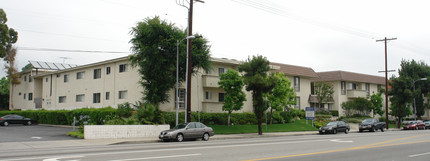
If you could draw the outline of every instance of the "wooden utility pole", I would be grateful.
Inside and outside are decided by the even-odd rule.
[[[387,72],[388,74],[387,63],[387,41],[390,40],[395,40],[398,38],[393,38],[387,39],[385,36],[385,38],[380,40],[376,40],[376,42],[384,41],[385,45],[385,98],[386,112],[385,110],[386,116],[386,129],[389,129],[388,112],[388,77],[386,76],[388,76]]]

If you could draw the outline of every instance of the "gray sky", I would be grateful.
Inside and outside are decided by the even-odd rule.
[[[388,43],[388,68],[397,70],[402,59],[413,60],[421,60],[428,63],[430,59],[430,23],[428,19],[430,12],[430,0],[415,0],[411,1],[397,0],[362,0],[356,1],[330,0],[205,0],[205,3],[194,3],[193,32],[202,34],[210,41],[212,57],[244,60],[253,55],[262,55],[274,62],[310,67],[317,71],[326,71],[341,70],[383,76],[385,74],[377,72],[384,70],[384,43],[375,41],[385,37],[398,39]],[[0,0],[0,7],[6,11],[8,19],[7,25],[19,31],[17,64],[20,70],[30,60],[67,63],[81,65],[129,55],[125,53],[90,53],[39,51],[23,50],[30,48],[130,52],[130,29],[145,18],[156,16],[176,24],[179,27],[185,29],[187,25],[187,9],[176,4],[176,0]],[[0,76],[5,76],[3,69]]]

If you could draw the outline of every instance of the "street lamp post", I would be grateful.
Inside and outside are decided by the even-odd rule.
[[[417,117],[416,112],[417,114],[416,107],[416,103],[415,99],[416,100],[414,95],[414,112],[415,122],[417,119]],[[420,80],[424,81],[428,79],[426,78],[421,78],[419,79],[414,81],[413,84],[413,92],[415,92],[415,83],[418,81],[422,81]]]
[[[178,121],[179,105],[179,46],[180,42],[181,42],[186,39],[193,39],[196,37],[194,36],[186,36],[188,37],[181,39],[183,40],[177,40],[177,56],[176,73],[176,125],[178,125]],[[186,117],[186,115],[184,116]],[[186,118],[184,119],[186,120]]]

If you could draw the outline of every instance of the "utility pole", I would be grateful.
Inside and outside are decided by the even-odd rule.
[[[187,65],[187,78],[186,97],[186,120],[184,121],[189,122],[191,122],[191,88],[192,62],[192,39],[187,39],[188,43],[187,42],[188,47],[187,54],[188,58]],[[188,36],[191,36],[192,34],[192,29],[193,11],[193,6],[194,0],[191,0],[189,4],[190,5],[189,9],[188,22]]]
[[[388,114],[388,76],[387,72],[388,74],[387,63],[387,41],[390,40],[395,40],[398,38],[393,38],[387,39],[385,36],[385,38],[380,40],[376,40],[376,42],[384,41],[385,45],[385,97],[386,113],[385,111],[386,115],[386,127],[387,131],[389,129]]]

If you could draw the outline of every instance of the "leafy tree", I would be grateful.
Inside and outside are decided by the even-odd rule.
[[[386,112],[382,109],[383,104],[382,93],[378,92],[377,94],[373,94],[370,96],[370,100],[372,107],[371,105],[371,109],[373,112],[373,118],[375,115],[375,113],[381,116]]]
[[[319,108],[326,103],[333,99],[333,97],[334,89],[333,84],[325,82],[316,82],[315,85],[315,89],[314,87],[315,92],[318,102],[318,103]]]
[[[372,108],[372,103],[368,100],[366,98],[362,98],[360,97],[358,98],[353,99],[355,100],[345,102],[341,105],[343,109],[347,111],[347,115],[350,115],[353,111],[356,112],[358,111],[361,115],[364,115],[366,111],[370,111]]]
[[[4,77],[1,79],[0,80],[0,110],[4,110],[8,109],[9,103],[9,89],[10,85],[9,84],[10,82],[8,78]]]
[[[176,80],[176,55],[177,51],[176,47],[177,41],[186,37],[186,33],[173,25],[157,17],[151,18],[147,18],[140,22],[136,26],[132,28],[131,33],[133,38],[129,41],[132,45],[131,49],[134,54],[130,56],[131,63],[134,67],[138,67],[138,71],[141,76],[140,84],[144,87],[143,100],[157,106],[161,103],[167,102],[169,99],[167,92],[175,86]],[[193,57],[192,58],[192,68],[194,74],[200,67],[207,71],[210,67],[210,60],[209,47],[207,44],[207,40],[203,38],[195,38],[192,44]],[[181,83],[185,79],[186,51],[186,44],[184,40],[180,45],[180,65],[179,70]]]
[[[9,79],[12,85],[10,90],[12,91],[10,94],[10,99],[11,101],[9,107],[11,110],[14,109],[13,98],[13,88],[15,84],[20,84],[19,75],[15,66],[15,58],[17,53],[17,49],[15,48],[10,48],[12,49],[8,50],[6,57],[4,59],[7,63],[5,66],[8,79]]]
[[[242,102],[246,101],[246,95],[243,91],[244,82],[237,71],[229,69],[227,72],[220,75],[220,80],[218,83],[220,86],[226,93],[224,97],[224,104],[222,108],[223,111],[228,111],[228,127],[230,124],[230,116],[232,112],[232,111],[236,111],[241,109],[242,108],[244,103]]]
[[[276,84],[275,79],[268,76],[268,72],[270,71],[269,62],[265,57],[258,55],[250,58],[245,62],[239,65],[239,72],[246,72],[243,76],[246,86],[246,91],[252,91],[253,105],[253,111],[256,116],[258,125],[258,134],[262,136],[262,119],[266,110],[269,108],[264,105],[263,97],[263,93],[266,93],[272,90]]]
[[[33,69],[33,65],[29,63],[30,64],[28,64],[21,69],[21,71],[25,71],[28,70]]]
[[[0,8],[0,58],[4,58],[7,54],[8,51],[11,50],[13,44],[17,42],[18,37],[18,33],[12,28],[9,28],[6,23],[7,22],[7,18],[6,14],[4,10]]]
[[[266,94],[267,95],[268,103],[270,107],[270,113],[271,111],[270,118],[270,124],[272,124],[273,118],[273,108],[277,111],[282,111],[284,107],[288,105],[292,105],[296,104],[296,99],[295,101],[296,95],[294,89],[292,88],[290,80],[282,73],[274,73],[271,75],[274,79],[276,84],[275,85],[273,89]]]
[[[412,84],[410,83],[412,79],[405,77],[400,77],[396,78],[391,78],[390,84],[392,88],[389,91],[389,95],[393,96],[390,98],[391,104],[390,111],[391,109],[390,115],[394,116],[398,118],[398,127],[400,127],[402,119],[412,114],[412,113],[411,109],[409,105],[411,105],[413,101],[413,93],[411,89]]]

